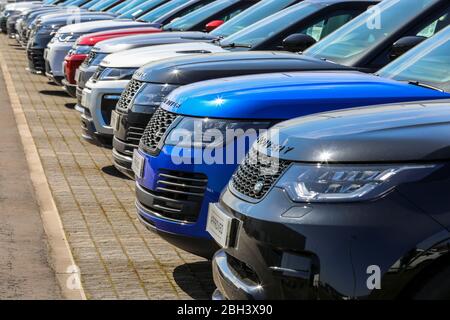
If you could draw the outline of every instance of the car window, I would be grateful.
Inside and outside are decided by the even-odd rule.
[[[300,0],[263,0],[258,3],[252,6],[250,10],[246,10],[227,23],[223,25],[211,32],[212,35],[219,37],[226,37],[243,29],[260,20],[285,8],[299,1]]]
[[[332,32],[348,22],[358,15],[361,11],[346,12],[338,11],[340,12],[335,12],[328,16],[329,17],[324,18],[310,26],[301,29],[294,33],[301,33],[309,35],[317,41],[319,41],[323,38],[328,35]]]
[[[385,0],[370,9],[345,26],[333,33],[333,35],[324,39],[304,52],[305,55],[327,59],[337,63],[352,66],[364,55],[373,48],[375,48],[380,44],[388,37],[408,23],[422,11],[437,3],[440,0]]]
[[[217,0],[205,6],[168,24],[163,28],[166,30],[177,30],[184,31],[189,30],[199,24],[208,19],[212,20],[214,19],[227,21],[236,14],[241,12],[251,6],[255,2],[251,1],[239,1],[234,4],[230,1],[226,0]],[[223,14],[219,13],[223,12]]]
[[[450,15],[449,13],[445,13],[445,14],[441,16],[441,17],[434,21],[428,26],[426,27],[418,33],[417,32],[417,36],[422,36],[428,38],[432,37],[434,35],[442,29],[448,25],[449,25]]]
[[[447,28],[414,48],[378,72],[379,76],[390,78],[401,81],[416,81],[440,88],[446,91],[450,91],[450,27]]]
[[[294,25],[299,21],[322,9],[322,6],[309,2],[304,2],[290,7],[263,19],[224,39],[219,43],[223,46],[242,45],[253,47],[277,34],[284,29],[286,29]]]

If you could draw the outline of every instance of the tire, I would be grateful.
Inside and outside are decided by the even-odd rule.
[[[427,279],[420,288],[420,289],[415,292],[412,297],[415,300],[450,300],[450,265],[438,271],[438,272]]]

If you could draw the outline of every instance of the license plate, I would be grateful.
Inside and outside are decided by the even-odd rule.
[[[137,149],[135,149],[133,155],[132,165],[132,169],[134,173],[138,178],[142,178],[144,169],[145,160],[143,156],[139,153]]]
[[[238,220],[230,216],[224,212],[214,204],[210,204],[208,214],[207,225],[206,229],[220,246],[224,248],[227,248],[236,244],[236,240]]]
[[[87,92],[83,90],[81,100],[81,105],[84,107],[88,107],[87,104],[88,97],[88,93]]]
[[[79,69],[76,69],[75,74],[75,78],[74,78],[77,84],[80,82],[80,73]]]
[[[118,131],[119,127],[119,115],[113,110],[111,114],[111,127],[112,127],[114,131]]]

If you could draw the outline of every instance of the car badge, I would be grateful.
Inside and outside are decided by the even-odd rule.
[[[256,194],[260,194],[262,191],[264,187],[264,181],[261,181],[261,180],[257,182],[254,187],[253,190]]]

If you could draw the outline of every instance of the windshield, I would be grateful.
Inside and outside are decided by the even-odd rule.
[[[110,9],[107,9],[109,12],[116,13],[118,12],[128,4],[131,0],[127,0],[123,1],[121,0],[117,0],[113,2],[109,8]]]
[[[92,0],[81,6],[81,8],[88,9],[90,8],[101,1],[103,0]]]
[[[242,10],[251,5],[251,3],[246,1],[240,1],[240,2],[229,0],[217,0],[213,2],[180,18],[179,18],[164,26],[163,30],[172,30],[185,31],[189,30],[197,25],[203,21],[224,10],[236,3],[238,6],[235,11],[230,13],[229,17],[224,17],[220,20],[230,19],[233,14],[239,14]]]
[[[152,22],[169,12],[186,3],[186,0],[172,0],[147,13],[143,15],[138,19],[141,21]],[[138,15],[134,16],[135,17]]]
[[[362,14],[350,23],[337,30],[333,35],[324,39],[304,52],[305,55],[327,59],[337,63],[349,66],[353,65],[367,52],[381,44],[385,39],[401,28],[422,11],[441,0],[385,0]]]
[[[132,0],[130,1],[126,1],[115,7],[116,11],[115,12],[120,15],[121,14],[125,13],[144,2],[148,0]],[[118,8],[120,9],[117,9]]]
[[[263,0],[251,7],[251,10],[247,10],[232,19],[218,28],[212,31],[211,34],[215,36],[223,38],[233,34],[253,24],[258,21],[283,9],[299,1],[300,0]]]
[[[160,5],[162,4],[160,3],[166,2],[163,0],[151,0],[140,4],[135,7],[122,15],[125,16],[125,14],[127,18],[134,18],[138,17],[144,13],[150,11],[148,10],[152,10]]]
[[[285,9],[266,18],[226,38],[219,43],[223,46],[230,46],[237,45],[248,46],[249,48],[253,47],[278,33],[282,30],[286,29],[323,8],[323,7],[316,3],[308,2],[303,2]]]
[[[390,78],[401,81],[414,81],[436,87],[446,91],[450,91],[450,27],[447,28],[414,48],[378,72],[379,76]]]

